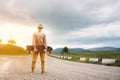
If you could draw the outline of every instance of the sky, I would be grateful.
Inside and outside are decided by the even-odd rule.
[[[73,48],[77,47],[82,48],[104,47],[116,47],[120,48],[120,0],[69,0],[21,0],[0,0],[0,39],[2,39],[2,43],[7,43],[9,39],[14,39],[16,42],[16,44],[25,48],[27,44],[28,45],[32,45],[32,36],[34,32],[37,32],[37,28],[38,24],[42,24],[44,28],[42,32],[46,33],[48,45],[54,48],[63,47],[65,46]]]

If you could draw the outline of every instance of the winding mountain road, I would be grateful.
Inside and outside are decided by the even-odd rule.
[[[36,65],[35,73],[32,75],[29,74],[31,66],[32,55],[28,55],[26,56],[0,56],[0,80],[120,80],[120,67],[107,66],[101,65],[92,64],[80,63],[67,61],[54,58],[47,56],[46,57],[46,72],[45,74],[41,74],[40,64],[40,60],[39,56]]]

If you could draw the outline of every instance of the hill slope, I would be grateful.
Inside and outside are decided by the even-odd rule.
[[[27,54],[25,50],[21,47],[14,45],[7,44],[2,47],[0,47],[0,55],[22,55]]]
[[[108,47],[98,47],[96,48],[91,48],[87,50],[92,51],[105,51],[116,52],[120,51],[120,48]]]

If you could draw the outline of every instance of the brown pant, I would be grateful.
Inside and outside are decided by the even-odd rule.
[[[41,69],[44,70],[45,66],[45,52],[41,52],[39,53],[35,53],[33,54],[32,65],[31,64],[32,71],[34,71],[37,58],[38,54],[40,54],[41,64]]]

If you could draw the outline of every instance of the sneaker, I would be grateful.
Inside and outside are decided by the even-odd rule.
[[[33,75],[34,71],[32,71],[31,70],[30,75]]]
[[[42,74],[45,73],[45,70],[42,70],[41,72]]]

